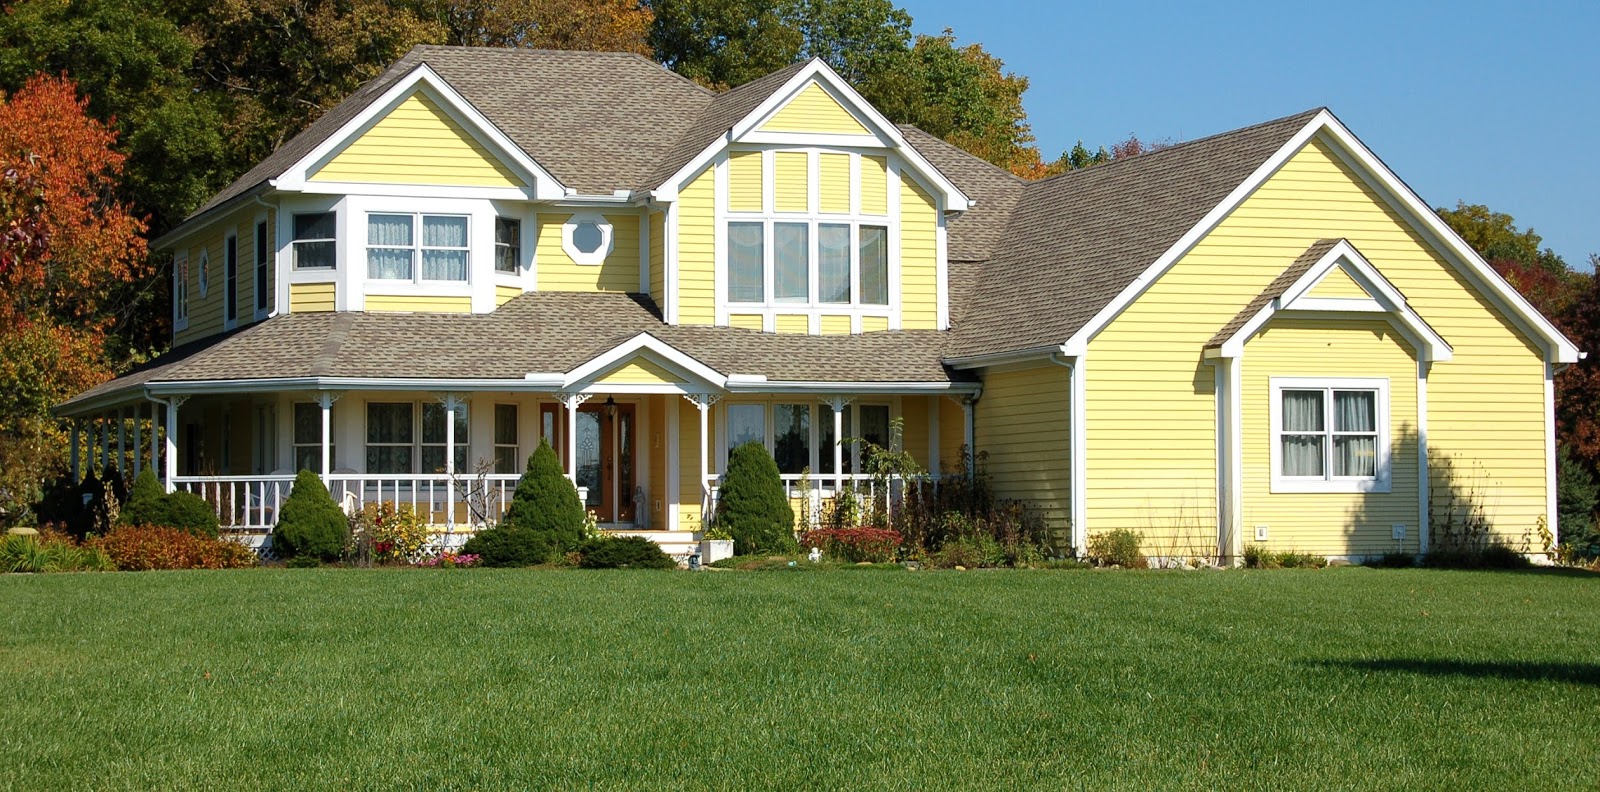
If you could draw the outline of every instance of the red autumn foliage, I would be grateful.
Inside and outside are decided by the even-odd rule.
[[[259,562],[252,550],[236,542],[194,535],[182,529],[154,526],[121,526],[107,534],[90,540],[89,544],[103,550],[121,571],[138,571],[182,569],[225,569],[254,567]]]
[[[800,539],[803,547],[820,547],[826,556],[853,562],[891,562],[903,541],[902,535],[895,530],[862,527],[858,528],[840,528],[816,529],[804,532]]]

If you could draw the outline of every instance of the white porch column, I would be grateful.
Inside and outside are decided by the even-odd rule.
[[[704,526],[711,516],[709,512],[712,506],[709,460],[710,448],[710,440],[709,409],[722,398],[716,394],[684,394],[685,399],[697,407],[699,414],[699,486],[701,490],[701,521]]]
[[[328,486],[332,463],[331,454],[331,409],[333,405],[343,394],[336,391],[321,391],[316,394],[316,400],[321,409],[320,473],[324,486]]]
[[[117,410],[117,469],[120,476],[127,476],[127,460],[125,443],[126,435],[126,409],[120,406]]]
[[[838,395],[827,399],[823,400],[833,411],[834,436],[835,442],[832,450],[835,479],[835,498],[843,491],[845,476],[843,469],[844,447],[843,418],[844,410],[852,400]]]
[[[590,398],[590,394],[563,392],[552,395],[566,407],[566,465],[568,478],[577,486],[577,431],[576,418],[579,407]]]
[[[132,474],[136,480],[142,471],[142,406],[136,403],[132,408],[133,420],[132,467]]]
[[[179,407],[187,400],[187,396],[176,396],[170,398],[166,401],[167,409],[166,423],[167,427],[165,449],[166,457],[164,461],[165,467],[165,488],[168,493],[175,491],[175,479],[177,475],[177,446],[179,418]]]
[[[70,464],[71,472],[71,480],[75,483],[81,481],[81,472],[80,449],[82,430],[81,421],[74,419],[70,425],[71,445],[71,460]]]
[[[446,456],[445,463],[447,476],[451,483],[447,489],[446,512],[446,527],[453,532],[455,515],[454,502],[456,468],[454,458],[454,447],[456,443],[455,428],[455,418],[458,409],[463,406],[463,400],[458,394],[447,392],[437,397],[439,402],[444,406],[446,415]]]

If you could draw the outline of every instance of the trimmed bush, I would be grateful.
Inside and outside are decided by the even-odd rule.
[[[671,569],[677,566],[676,562],[662,551],[659,545],[647,538],[646,537],[593,538],[585,541],[578,550],[581,556],[580,567],[596,569],[630,568],[637,569]]]
[[[104,536],[92,540],[87,544],[104,552],[119,569],[129,571],[185,569],[220,569],[253,567],[259,563],[255,553],[247,547],[228,540],[199,536],[182,529],[159,526],[119,526]]]
[[[1142,534],[1126,529],[1117,529],[1112,531],[1097,534],[1089,538],[1087,548],[1090,559],[1102,566],[1117,566],[1125,568],[1147,568],[1148,562],[1141,550]]]
[[[526,470],[519,480],[501,527],[553,535],[563,549],[574,549],[582,540],[586,512],[573,483],[562,472],[559,460],[547,441],[542,442],[529,458]]]
[[[522,567],[554,562],[566,551],[554,532],[540,532],[502,526],[481,531],[466,542],[460,550],[461,555],[478,555],[482,566],[493,567]]]
[[[718,498],[714,524],[734,538],[736,554],[777,553],[792,551],[796,546],[794,534],[794,514],[784,490],[775,462],[762,443],[752,441],[741,445],[731,451]]]
[[[309,556],[325,562],[338,560],[344,553],[349,537],[349,523],[346,516],[331,496],[318,475],[308,470],[301,470],[297,475],[289,496],[284,500],[277,524],[273,531],[272,547],[275,554],[286,560],[303,556]]]
[[[183,529],[197,536],[216,538],[219,534],[219,524],[214,508],[202,498],[192,493],[184,492],[167,493],[148,467],[137,478],[118,517],[119,524],[130,526],[162,526]]]
[[[151,468],[145,468],[136,478],[127,500],[123,505],[118,520],[124,525],[160,525],[164,524],[166,514],[164,501],[166,493]]]
[[[218,518],[212,505],[199,496],[192,493],[179,491],[168,494],[165,498],[166,521],[165,525],[185,530],[197,536],[216,538],[219,534]]]

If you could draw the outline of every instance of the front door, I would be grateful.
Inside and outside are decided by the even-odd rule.
[[[599,523],[631,523],[634,519],[634,437],[636,433],[634,404],[599,404],[582,406],[577,413],[577,486],[587,488],[586,508],[594,512]]]

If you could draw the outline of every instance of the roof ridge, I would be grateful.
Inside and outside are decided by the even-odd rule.
[[[1311,117],[1328,110],[1325,105],[1270,120],[1204,136],[1133,156],[1116,159],[1098,165],[1070,170],[1044,178],[1026,182],[1031,185],[1038,185],[1062,179],[1066,177],[1089,172],[1105,173],[1108,168],[1136,161],[1149,162],[1147,158],[1185,149],[1222,138],[1257,130],[1304,116]]]

